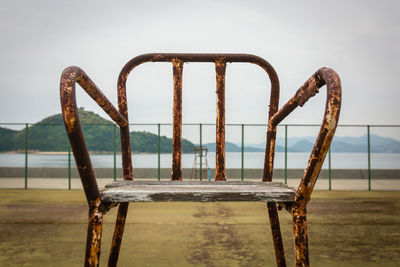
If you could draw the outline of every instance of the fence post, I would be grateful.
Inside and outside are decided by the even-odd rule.
[[[69,142],[68,145],[68,189],[71,190],[71,148]]]
[[[202,125],[200,122],[199,126],[200,136],[200,153],[201,151],[200,156],[200,180],[201,182],[203,177],[203,173],[202,166],[203,168],[202,161],[202,147],[203,149],[202,142]],[[196,169],[196,166],[195,167]]]
[[[113,127],[113,171],[114,181],[116,181],[117,172],[116,167],[116,124],[114,124]]]
[[[244,124],[242,124],[241,127],[242,132],[241,135],[242,133],[241,140],[242,138],[241,142],[242,140],[241,147],[241,180],[244,181]]]
[[[329,191],[331,191],[331,178],[332,180],[331,171],[331,150],[329,147],[328,154],[328,167],[329,183]]]
[[[285,148],[284,165],[284,183],[287,184],[287,137],[288,127],[289,126],[285,125]]]
[[[28,123],[26,123],[25,126],[25,184],[24,188],[27,189],[28,187]]]
[[[368,143],[367,141],[368,149],[368,190],[371,191],[371,170],[370,153],[370,125],[367,125],[367,137]]]
[[[160,182],[160,124],[156,125],[158,126],[158,179]]]

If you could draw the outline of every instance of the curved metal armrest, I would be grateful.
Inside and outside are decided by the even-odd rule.
[[[303,86],[301,86],[293,97],[270,119],[269,124],[271,126],[276,126],[298,106],[302,106],[313,96],[319,92],[319,88],[326,84],[327,88],[327,98],[324,117],[319,134],[313,148],[312,152],[295,197],[295,205],[299,205],[305,207],[309,200],[319,173],[333,138],[337,125],[339,117],[341,102],[341,83],[338,74],[333,70],[329,68],[321,68],[305,82]]]
[[[93,169],[89,156],[88,150],[85,142],[79,118],[77,105],[76,103],[75,84],[78,83],[99,106],[109,115],[111,119],[121,127],[127,126],[128,122],[118,111],[87,75],[83,70],[78,67],[73,66],[65,69],[61,75],[60,88],[60,94],[62,111],[62,115],[68,136],[75,159],[87,200],[89,204],[94,203],[99,200],[100,193],[98,188]]]

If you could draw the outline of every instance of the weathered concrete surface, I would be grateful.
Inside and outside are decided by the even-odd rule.
[[[68,168],[46,167],[33,167],[28,169],[28,178],[66,178],[68,175]],[[368,173],[367,169],[332,169],[332,178],[349,179],[368,179]],[[373,169],[371,172],[373,179],[400,179],[400,169]],[[24,177],[25,169],[22,167],[0,167],[0,178],[5,177],[11,178],[14,177]],[[157,168],[133,168],[134,178],[156,178],[158,173]],[[97,178],[104,178],[113,177],[113,168],[95,168],[95,173]],[[244,174],[246,179],[249,178],[257,178],[261,179],[263,170],[261,169],[245,169]],[[288,179],[294,179],[301,178],[304,171],[303,169],[288,169]],[[227,178],[237,178],[241,177],[241,168],[236,169],[227,169]],[[171,175],[171,169],[167,168],[161,168],[161,178],[169,178]],[[275,168],[273,178],[284,178],[284,169],[276,169]],[[186,179],[190,178],[192,169],[188,168],[183,168],[183,178]],[[318,179],[328,179],[328,170],[322,169]],[[71,168],[71,178],[79,178],[79,174],[75,168]],[[117,178],[122,177],[122,170],[117,167]],[[214,176],[214,169],[210,169],[212,179]],[[205,170],[204,175],[208,174]]]
[[[295,189],[282,183],[274,182],[267,182],[215,181],[211,182],[205,181],[133,181],[127,180],[125,181],[116,181],[106,185],[106,188],[101,193],[101,199],[105,202],[166,202],[175,201],[180,202],[184,201],[193,202],[239,201],[254,201],[277,202],[293,202],[296,193]]]

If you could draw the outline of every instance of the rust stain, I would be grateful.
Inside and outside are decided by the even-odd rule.
[[[100,196],[94,201],[90,201],[88,223],[87,242],[86,253],[85,266],[96,267],[94,266],[99,266],[100,253],[102,232],[103,220],[103,213],[100,208]]]
[[[80,123],[77,105],[76,103],[75,84],[77,83],[85,90],[87,94],[99,104],[103,109],[119,126],[123,127],[128,125],[128,121],[123,117],[87,75],[83,70],[78,67],[73,66],[65,69],[61,75],[60,86],[60,97],[62,110],[62,114],[70,143],[81,178],[82,182],[88,202],[94,200],[99,196],[99,192],[85,141],[83,135]]]
[[[262,181],[267,182],[268,180],[268,182],[272,181],[273,169],[274,157],[275,153],[276,133],[276,126],[268,126],[267,134],[267,138],[265,153],[264,166],[263,177]]]
[[[319,92],[319,88],[317,85],[317,81],[315,75],[314,75],[308,79],[304,84],[296,93],[294,97],[295,100],[300,107],[302,107],[308,100]]]
[[[294,233],[295,251],[295,255],[296,267],[305,267],[309,266],[308,240],[307,230],[306,209],[304,208],[296,208],[293,212],[293,227]]]
[[[279,219],[277,210],[276,203],[267,203],[268,210],[270,222],[270,224],[274,246],[277,265],[279,267],[286,267],[286,262],[284,252],[283,242],[281,234]]]
[[[217,105],[216,132],[216,161],[215,176],[215,180],[226,180],[225,159],[225,79],[226,63],[225,58],[221,58],[215,61],[216,75],[216,83]]]
[[[172,58],[173,70],[174,94],[173,99],[173,123],[172,156],[172,167],[171,180],[182,180],[182,168],[181,164],[182,158],[182,79],[183,65],[183,61],[177,58],[173,59]]]
[[[124,230],[128,208],[129,203],[120,203],[117,216],[112,242],[109,259],[108,262],[108,266],[111,267],[117,266],[118,259],[120,248],[122,243],[122,239]]]
[[[120,127],[121,149],[123,174],[124,180],[133,180],[133,171],[131,151],[130,136],[129,124],[124,127]],[[118,105],[119,111],[126,120],[129,121],[128,116],[127,100],[126,91],[126,81],[130,71],[123,68],[119,76],[118,81],[117,91],[118,99]]]
[[[321,68],[309,79],[303,85],[289,101],[271,118],[269,123],[270,127],[278,124],[298,106],[304,105],[309,99],[318,93],[320,87],[326,84],[327,90],[327,97],[324,118],[316,141],[303,176],[298,189],[293,203],[286,205],[286,209],[293,214],[293,222],[295,242],[295,250],[296,266],[309,266],[308,244],[306,214],[306,207],[309,200],[320,171],[334,135],[337,125],[340,112],[341,96],[341,85],[339,77],[336,72],[328,68]]]
[[[321,68],[312,76],[316,78],[314,84],[311,82],[306,82],[302,87],[306,91],[310,90],[309,87],[318,86],[320,87],[326,84],[327,90],[327,96],[325,112],[323,122],[312,152],[296,195],[295,202],[302,200],[302,206],[305,207],[310,198],[313,189],[320,171],[336,130],[340,112],[341,94],[341,85],[339,77],[336,72],[328,68]]]

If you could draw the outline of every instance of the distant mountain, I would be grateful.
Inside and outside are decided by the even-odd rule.
[[[335,136],[333,141],[331,147],[332,152],[364,153],[367,152],[367,134],[359,137],[341,137]],[[371,134],[370,137],[371,152],[382,153],[400,153],[400,141],[390,138]],[[291,137],[287,139],[288,149],[289,152],[311,152],[315,141],[316,137],[307,136],[305,137]],[[276,144],[278,147],[282,147],[284,151],[284,138],[278,136]],[[248,145],[256,148],[260,148],[265,147],[265,142],[257,144],[250,144]],[[276,152],[279,152],[278,148],[277,148]]]
[[[241,152],[241,144],[239,145],[229,142],[226,142],[225,144],[225,148],[226,152]],[[265,147],[263,148],[248,146],[244,146],[244,152],[263,152],[265,151]],[[215,152],[216,148],[216,143],[207,143],[203,145],[206,146],[209,152]],[[284,148],[280,146],[275,146],[276,152],[283,152],[284,150]]]
[[[288,147],[288,151],[291,152],[305,152],[312,151],[312,149],[314,144],[311,142],[307,140],[301,140],[292,146]]]
[[[362,135],[364,136],[356,137],[334,137],[334,141],[339,142],[347,143],[348,144],[361,145],[366,146],[368,141],[368,136],[366,135]],[[377,135],[371,134],[370,137],[370,141],[372,145],[387,145],[392,142],[400,142],[396,140],[391,138],[383,137]]]
[[[235,144],[230,142],[226,142],[225,145],[225,151],[228,152],[241,152],[241,146],[239,146]],[[216,143],[207,143],[203,145],[206,146],[209,152],[215,152],[216,150]],[[244,150],[246,152],[262,152],[265,150],[258,148],[250,147],[246,147],[245,145]]]
[[[57,114],[48,117],[28,128],[29,146],[29,150],[46,151],[67,151],[68,143],[66,133],[61,114]],[[113,123],[92,112],[79,108],[79,114],[87,146],[90,151],[100,151],[109,152],[113,151],[113,138],[114,134]],[[359,137],[343,137],[335,136],[331,148],[332,152],[353,153],[363,153],[367,152],[367,134]],[[25,142],[26,134],[25,129],[18,131],[0,127],[0,152],[11,151],[20,151],[25,149]],[[139,131],[130,132],[132,152],[141,152],[156,153],[158,150],[158,135],[149,132]],[[400,153],[400,141],[394,139],[371,134],[370,136],[371,146],[371,152],[382,153]],[[311,136],[303,137],[289,137],[287,140],[288,148],[288,152],[311,152],[316,138]],[[172,139],[165,136],[160,136],[160,149],[162,153],[170,153],[172,150]],[[265,148],[265,142],[254,144],[245,143],[244,152],[264,152]],[[187,139],[182,139],[182,151],[185,153],[192,153],[194,149],[195,145]],[[226,142],[225,147],[227,152],[241,152],[241,144],[235,144],[230,142]],[[284,152],[285,139],[279,136],[276,140],[275,152]],[[215,152],[215,143],[204,144],[210,152]],[[120,146],[119,129],[117,132],[117,151],[120,151]]]
[[[385,152],[396,153],[398,153],[400,150],[400,142],[396,141],[391,141],[393,142],[387,143],[388,144],[384,145],[385,149]],[[373,152],[375,152],[374,150]]]
[[[15,143],[13,137],[19,132],[14,130],[13,130],[1,127],[0,128],[0,151],[8,151],[13,150],[14,146],[15,148]]]
[[[29,150],[48,151],[67,151],[68,144],[66,132],[61,114],[57,114],[46,118],[28,128]],[[79,109],[79,115],[83,130],[87,146],[90,151],[100,151],[109,152],[113,151],[113,139],[114,131],[112,122],[103,118],[92,112]],[[145,152],[154,153],[158,151],[158,136],[152,133],[140,131],[134,131],[130,133],[132,150],[134,152]],[[0,127],[0,151],[16,151],[25,149],[25,129],[16,131]],[[162,153],[167,153],[172,151],[172,139],[161,135],[160,142],[160,149]],[[193,152],[194,148],[194,144],[184,138],[182,141],[182,150],[184,153],[189,152]],[[120,145],[119,130],[117,130],[117,150],[120,151]]]

